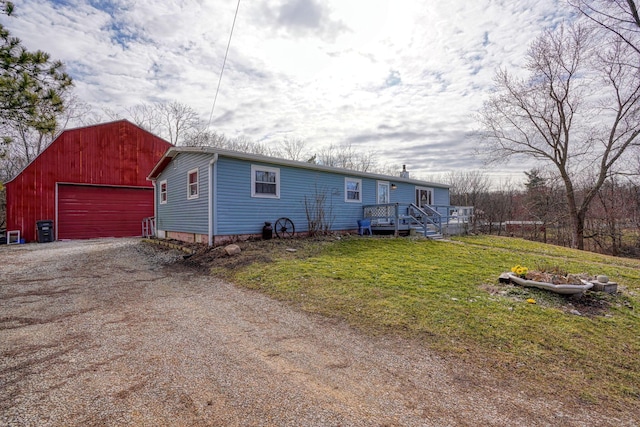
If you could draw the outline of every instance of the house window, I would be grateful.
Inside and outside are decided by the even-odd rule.
[[[427,205],[433,205],[433,194],[434,190],[432,188],[422,187],[415,187],[416,195],[416,205],[421,207]]]
[[[193,199],[198,198],[199,192],[198,168],[188,171],[188,184],[187,193],[188,199]]]
[[[251,165],[251,182],[252,190],[251,195],[252,197],[273,198],[280,198],[280,170],[277,168],[265,167],[263,166]]]
[[[345,202],[357,202],[357,203],[361,202],[361,193],[362,183],[361,179],[349,178],[345,178]]]
[[[389,182],[385,181],[377,181],[377,204],[386,204],[390,203],[390,186]]]
[[[167,181],[165,180],[160,182],[160,191],[159,189],[160,204],[166,204],[167,202]]]

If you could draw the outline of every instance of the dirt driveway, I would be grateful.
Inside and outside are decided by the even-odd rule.
[[[109,239],[105,240],[0,246],[0,426],[104,426],[127,425],[156,426],[449,426],[466,425],[520,426],[551,425],[573,426],[634,425],[634,420],[623,414],[602,415],[597,405],[582,408],[530,397],[515,384],[500,384],[482,372],[472,371],[438,358],[418,343],[392,338],[366,338],[339,321],[303,313],[252,291],[244,290],[173,262],[183,257],[181,253],[164,251],[135,239]]]

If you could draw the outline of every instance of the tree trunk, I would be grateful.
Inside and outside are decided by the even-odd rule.
[[[577,212],[574,216],[573,211],[571,215],[572,232],[572,236],[571,247],[577,249],[584,250],[584,238],[585,220],[585,216],[583,212]]]

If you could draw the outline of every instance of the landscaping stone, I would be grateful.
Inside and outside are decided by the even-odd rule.
[[[510,283],[511,280],[510,277],[509,273],[501,273],[499,277],[499,283]]]
[[[225,249],[226,254],[230,256],[236,255],[241,253],[241,248],[236,244],[232,244],[225,246],[224,251]]]
[[[594,285],[591,289],[592,291],[610,293],[608,294],[613,294],[617,293],[617,282],[612,282],[608,281],[606,282],[602,282],[598,280],[595,280],[590,282]]]

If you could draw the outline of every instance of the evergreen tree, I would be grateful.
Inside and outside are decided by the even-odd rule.
[[[19,126],[31,128],[44,134],[53,132],[56,128],[56,116],[64,110],[63,94],[72,86],[72,78],[65,72],[63,62],[51,60],[50,55],[42,51],[31,52],[26,49],[18,38],[12,37],[10,32],[0,24],[0,124],[4,133],[2,143],[7,144],[11,142],[4,130],[8,127],[14,127]],[[13,11],[13,4],[5,1],[0,1],[0,8],[4,14],[11,15]]]

